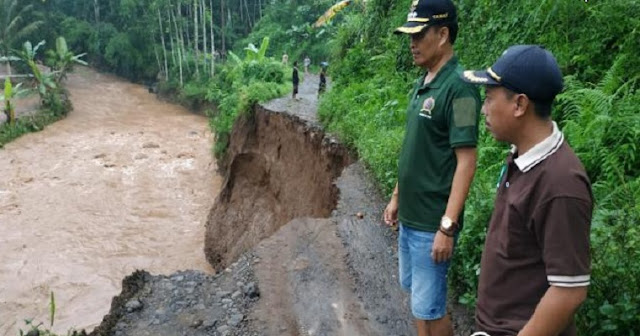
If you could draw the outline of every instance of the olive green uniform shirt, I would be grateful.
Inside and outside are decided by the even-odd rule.
[[[442,68],[430,83],[424,85],[424,76],[418,79],[412,91],[407,113],[406,131],[399,160],[398,189],[399,219],[404,225],[417,230],[436,232],[440,225],[440,220],[445,212],[457,163],[454,149],[458,147],[475,147],[478,139],[478,126],[481,104],[477,87],[462,81],[459,77],[463,70],[454,55]],[[460,214],[458,222],[462,226],[464,214]]]

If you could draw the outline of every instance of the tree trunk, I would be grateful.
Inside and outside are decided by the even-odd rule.
[[[181,13],[181,8],[178,8],[176,18],[179,17],[181,18],[181,24],[178,26],[180,30],[179,31],[180,38],[181,44],[182,49],[181,50],[182,59],[181,64],[186,65],[185,71],[190,72],[189,62],[187,60],[188,56],[187,53],[187,49],[190,48],[189,44],[190,44],[188,31],[189,30],[184,27],[184,20],[180,17]],[[185,29],[187,32],[187,43],[185,43]]]
[[[245,0],[244,1],[245,8],[246,12],[246,16],[248,25],[248,31],[250,31],[252,26],[253,26],[252,19],[251,15],[250,15],[247,2],[249,1]]]
[[[163,50],[164,69],[164,73],[165,81],[169,82],[168,65],[166,49],[166,48],[164,36],[164,32],[162,24],[162,19],[160,10],[159,7],[157,11],[158,15],[158,19],[160,32],[161,41]]]
[[[184,31],[182,32],[186,33],[186,42],[187,40],[186,48],[190,50],[191,48],[191,42],[192,42],[188,25],[188,20],[182,20],[183,26]],[[187,14],[186,17],[190,19],[191,13],[191,8],[187,3],[186,10]]]
[[[195,63],[194,61],[195,66],[196,78],[200,79],[199,63],[200,59],[199,54],[199,34],[198,15],[199,11],[198,10],[198,1],[194,0],[193,3],[194,37],[194,41]]]
[[[174,36],[172,35],[171,14],[171,12],[169,8],[167,11],[167,15],[169,19],[169,26],[168,24],[169,31],[171,54],[173,66],[177,66],[176,57],[176,48],[177,42],[174,42]]]
[[[100,14],[98,0],[94,0],[94,14],[95,22],[98,23],[100,22]]]
[[[155,43],[154,42],[153,50],[154,48],[154,52],[156,59],[159,71],[161,71],[162,67],[161,63],[157,49],[157,47]],[[166,76],[165,79],[166,81]],[[156,78],[157,80],[157,77]]]
[[[215,41],[214,34],[213,7],[213,0],[210,0],[211,16],[210,28],[211,46],[211,67],[210,74],[212,78],[215,74]]]
[[[203,64],[203,73],[206,74],[207,72],[207,50],[208,52],[207,43],[207,35],[206,24],[205,11],[206,7],[205,2],[204,0],[201,0],[200,5],[200,9],[202,26],[203,48],[204,61]]]
[[[224,6],[225,0],[221,0],[220,5],[221,3],[220,19],[221,17],[221,31],[222,39],[221,44],[222,52],[222,56],[226,56],[225,35],[225,26],[226,28],[225,19],[225,13]]]
[[[183,56],[182,58],[184,45],[180,36],[180,31],[178,28],[177,20],[175,15],[172,15],[176,34],[176,42],[178,45],[178,55],[179,63],[178,61],[179,73],[180,87],[183,87]]]

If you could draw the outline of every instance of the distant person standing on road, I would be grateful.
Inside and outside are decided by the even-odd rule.
[[[304,60],[304,64],[305,74],[308,74],[310,63],[311,65],[311,61],[309,57],[307,55]]]
[[[423,69],[423,74],[413,85],[407,110],[406,129],[398,164],[398,181],[390,201],[384,212],[384,221],[389,225],[399,223],[398,249],[400,286],[410,294],[411,311],[414,317],[418,336],[454,336],[452,322],[447,313],[447,275],[456,240],[463,224],[464,205],[476,168],[476,150],[480,112],[480,97],[478,88],[463,81],[460,77],[462,70],[454,53],[453,46],[457,36],[458,28],[456,8],[451,0],[413,0],[406,23],[394,31],[410,36],[410,49],[415,65]]]
[[[297,61],[294,61],[293,66],[292,80],[293,86],[293,90],[292,97],[294,100],[297,99],[296,96],[298,92],[299,78],[298,70],[297,65],[298,65]]]
[[[286,66],[288,65],[288,56],[286,52],[285,52],[282,57],[282,63],[285,67]]]
[[[323,93],[325,92],[326,88],[326,67],[322,67],[320,74],[319,84],[318,93],[318,97]]]

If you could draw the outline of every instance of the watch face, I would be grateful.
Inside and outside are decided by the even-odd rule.
[[[441,224],[444,229],[447,230],[451,228],[452,226],[452,222],[450,218],[444,217],[442,220]]]

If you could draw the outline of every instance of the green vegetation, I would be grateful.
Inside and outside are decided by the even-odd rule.
[[[250,107],[255,103],[264,102],[281,96],[290,90],[291,73],[279,62],[265,57],[268,39],[265,38],[259,51],[248,46],[246,58],[243,60],[232,54],[234,61],[227,63],[222,69],[211,85],[206,95],[209,100],[217,102],[218,113],[212,116],[211,124],[216,133],[215,154],[219,158],[226,150],[231,129],[238,115],[251,111]]]
[[[68,48],[65,37],[58,37],[56,40],[56,50],[48,50],[46,54],[47,55],[46,64],[50,67],[54,74],[56,81],[60,81],[66,78],[66,74],[73,69],[74,64],[88,65],[89,64],[81,59],[86,53],[75,55]]]
[[[17,0],[0,0],[0,56],[9,56],[13,47],[23,39],[35,31],[41,26],[43,22],[38,20],[27,21],[27,16],[32,13],[33,5],[24,5],[19,8]],[[11,75],[10,62],[7,61],[7,73]]]
[[[247,36],[263,15],[265,8],[272,1],[262,0],[109,0],[91,1],[69,0],[21,0],[13,13],[21,13],[23,22],[38,22],[36,27],[31,26],[17,37],[17,41],[11,40],[12,48],[26,40],[46,40],[48,45],[55,45],[55,39],[59,36],[66,37],[70,51],[86,51],[88,61],[92,66],[113,72],[121,76],[137,81],[151,81],[173,75],[180,77],[182,72],[182,87],[191,77],[199,77],[211,70],[213,61],[217,63],[224,59],[233,43]],[[7,4],[18,0],[1,0]]]
[[[16,56],[3,57],[3,59],[10,59],[24,63],[31,72],[33,80],[25,82],[33,87],[29,89],[20,88],[24,83],[19,83],[14,87],[9,77],[5,79],[3,95],[0,97],[0,101],[4,101],[4,112],[7,118],[7,123],[0,125],[0,147],[26,133],[41,130],[47,125],[64,117],[71,108],[66,91],[60,83],[71,66],[65,65],[60,69],[54,72],[44,73],[36,63],[37,50],[45,44],[43,40],[34,47],[30,41],[25,41],[21,50],[12,50]],[[40,109],[35,115],[18,118],[15,113],[15,105],[12,101],[20,97],[25,96],[35,91],[39,96],[41,103]],[[70,57],[69,61],[82,62],[77,58]],[[64,43],[64,38],[60,38],[59,43]],[[61,64],[65,64],[63,59]]]
[[[57,49],[48,53],[47,64],[64,73],[81,56],[74,53],[85,51],[92,65],[134,80],[157,81],[160,93],[173,95],[190,107],[217,106],[208,112],[217,138],[215,154],[223,154],[233,122],[254,104],[282,95],[290,89],[290,69],[279,63],[283,52],[288,52],[290,64],[308,54],[314,63],[330,58],[333,89],[323,95],[319,110],[321,121],[347,144],[355,148],[385,193],[389,193],[396,182],[397,160],[404,132],[405,114],[411,84],[420,73],[411,62],[407,38],[392,36],[391,31],[406,19],[409,0],[380,0],[354,1],[326,25],[312,29],[312,24],[335,0],[112,0],[90,1],[68,0],[0,0],[0,49],[4,56],[23,45],[23,63],[15,64],[33,71],[49,112],[0,127],[0,145],[26,131],[40,129],[44,123],[64,115],[63,93],[38,76],[32,66],[39,59],[32,45],[23,42],[44,40]],[[541,43],[553,52],[564,70],[566,86],[554,109],[554,116],[589,173],[596,201],[592,232],[592,283],[588,299],[577,315],[580,335],[640,335],[640,237],[636,223],[640,223],[640,113],[639,73],[640,25],[640,3],[635,0],[597,1],[557,0],[457,0],[461,30],[455,45],[460,61],[468,68],[485,68],[511,44]],[[474,307],[480,258],[495,193],[495,183],[508,146],[495,142],[481,126],[478,169],[467,205],[465,232],[460,239],[450,281],[461,303]],[[13,94],[6,94],[5,109],[10,112]],[[53,40],[65,35],[66,46]],[[249,44],[264,41],[259,48]]]
[[[61,119],[60,117],[48,112],[42,112],[37,115],[21,118],[12,124],[7,123],[0,126],[0,149],[1,147],[24,134],[42,130],[47,125]]]
[[[57,334],[46,328],[42,322],[36,323],[31,319],[26,319],[25,323],[28,330],[26,332],[22,330],[18,331],[20,336],[62,336],[61,334]],[[55,297],[53,292],[50,293],[49,314],[49,328],[53,327],[55,319],[56,306],[55,301]],[[88,335],[84,331],[78,332],[74,330],[71,330],[67,332],[66,336],[84,336]]]
[[[175,95],[182,104],[193,108],[201,106],[216,106],[206,112],[210,119],[211,126],[216,136],[214,151],[216,157],[221,157],[227,148],[229,136],[234,122],[239,115],[250,112],[252,107],[255,103],[264,102],[281,96],[290,90],[291,74],[289,68],[284,67],[280,62],[265,56],[269,45],[269,38],[264,38],[259,49],[251,44],[245,48],[246,56],[242,59],[234,53],[230,52],[229,61],[216,67],[216,73],[214,77],[190,80],[182,89],[176,80],[163,84],[160,88],[160,94]]]
[[[636,223],[640,223],[640,161],[637,149],[640,143],[639,82],[640,19],[627,14],[640,11],[640,4],[632,0],[593,2],[544,0],[539,2],[490,0],[484,1],[460,0],[458,4],[461,28],[456,47],[461,62],[468,68],[488,67],[509,44],[542,43],[555,54],[566,76],[566,87],[554,109],[554,119],[558,121],[568,140],[584,164],[592,181],[596,205],[592,227],[592,283],[588,299],[578,314],[579,335],[637,335],[640,331],[640,240]],[[383,191],[389,193],[395,182],[398,151],[403,134],[405,108],[411,83],[419,74],[411,64],[407,39],[390,35],[392,30],[404,21],[408,4],[404,1],[373,0],[367,3],[367,13],[351,13],[332,41],[334,87],[321,101],[320,116],[328,127],[357,149],[362,159],[377,178]],[[461,236],[451,277],[451,283],[461,302],[473,308],[481,252],[495,194],[495,184],[507,147],[496,142],[482,129],[479,147],[479,166],[467,206],[465,231]]]
[[[339,17],[318,28],[314,28],[312,24],[336,1],[328,0],[307,1],[303,3],[295,1],[287,1],[266,8],[264,16],[245,39],[239,40],[235,49],[242,47],[252,42],[259,41],[265,37],[269,37],[273,47],[270,52],[277,60],[286,52],[289,57],[289,64],[296,60],[301,63],[305,56],[309,56],[315,66],[324,61],[330,56],[326,47],[327,43],[332,37],[341,21]],[[349,7],[340,14],[350,11]]]

